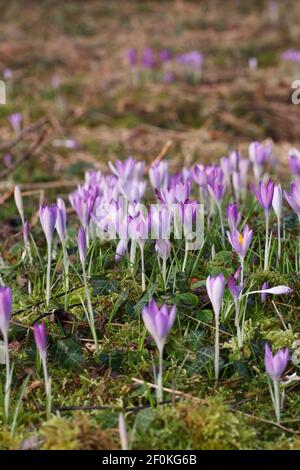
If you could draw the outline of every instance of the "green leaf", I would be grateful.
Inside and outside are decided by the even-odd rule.
[[[140,313],[142,309],[152,298],[156,292],[157,288],[157,284],[155,283],[153,283],[151,287],[149,289],[137,303],[134,308],[136,314]]]
[[[58,363],[62,368],[71,369],[81,369],[84,363],[84,357],[80,345],[72,338],[65,338],[67,339],[58,340],[53,346],[51,350],[52,356],[54,361]]]
[[[129,291],[130,290],[126,289],[120,294],[116,301],[112,310],[110,314],[109,321],[109,323],[114,319],[119,309],[126,301],[128,297]]]
[[[206,309],[202,310],[200,310],[196,315],[197,320],[199,320],[205,323],[212,323],[214,318],[214,316],[212,310]]]
[[[103,295],[107,295],[109,294],[118,292],[119,282],[116,280],[112,280],[104,278],[100,276],[93,276],[91,279],[92,291],[92,295],[94,296]]]
[[[197,295],[192,293],[183,293],[176,295],[175,298],[177,304],[182,304],[187,305],[192,307],[196,307],[198,304],[199,299]]]

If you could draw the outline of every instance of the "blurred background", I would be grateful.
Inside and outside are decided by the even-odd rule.
[[[288,149],[299,144],[300,105],[291,104],[292,82],[300,76],[300,3],[296,0],[158,1],[97,0],[79,1],[2,1],[1,6],[0,55],[0,73],[7,86],[7,104],[0,106],[0,176],[3,202],[9,194],[11,180],[23,183],[26,189],[38,188],[39,184],[49,182],[48,189],[75,185],[87,168],[105,169],[107,160],[131,156],[151,162],[164,150],[174,167],[184,165],[189,166],[196,161],[214,161],[234,147],[246,154],[249,142],[269,138],[274,141],[276,154],[285,164]],[[3,195],[3,188],[9,192]]]

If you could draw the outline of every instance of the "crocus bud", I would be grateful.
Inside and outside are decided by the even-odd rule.
[[[21,126],[23,118],[21,113],[17,112],[12,114],[8,117],[8,119],[16,134],[19,134],[21,130]]]
[[[238,207],[236,203],[230,203],[227,208],[227,212],[228,224],[231,231],[238,226],[241,220],[241,215],[238,210]]]
[[[50,205],[52,206],[48,206],[44,205],[40,206],[39,213],[40,220],[48,245],[50,245],[52,241],[54,229],[55,228],[57,213],[57,206],[54,204]]]
[[[23,203],[22,195],[20,189],[21,188],[17,185],[14,190],[14,195],[16,206],[20,215],[22,222],[23,225],[25,220],[24,214]]]
[[[216,276],[208,276],[206,283],[207,292],[213,307],[214,313],[216,317],[220,317],[219,316],[221,309],[222,302],[224,294],[225,284],[225,279],[223,274],[220,274]]]
[[[159,309],[155,301],[151,300],[148,305],[143,308],[142,314],[143,320],[147,329],[155,341],[157,346],[160,351],[162,351],[168,334],[174,323],[176,315],[176,305],[173,306],[170,311],[168,309],[166,305],[164,305]]]
[[[273,208],[276,215],[279,220],[281,218],[282,206],[282,189],[280,184],[279,184],[274,187],[274,191],[272,203]]]
[[[87,248],[85,231],[84,231],[83,227],[80,227],[78,231],[77,240],[79,254],[80,260],[83,266],[85,264],[87,255]]]
[[[40,356],[42,359],[46,359],[47,347],[47,334],[46,330],[45,325],[42,321],[40,324],[35,324],[33,328],[34,332],[34,336],[36,345],[38,349]]]
[[[3,336],[3,337],[7,336],[8,331],[9,327],[9,323],[11,319],[12,313],[12,292],[10,287],[0,287],[0,329]]]
[[[168,259],[170,255],[171,249],[171,244],[169,240],[158,239],[155,244],[155,249],[158,255],[159,256],[163,259]]]
[[[266,183],[260,181],[257,188],[253,185],[252,184],[252,188],[259,203],[264,210],[265,212],[269,212],[272,206],[273,197],[274,191],[274,183],[270,178],[269,181]]]
[[[66,236],[66,208],[63,199],[59,198],[57,200],[57,208],[56,229],[61,242],[63,244],[65,240]]]
[[[288,349],[281,349],[273,356],[272,352],[268,344],[265,344],[265,358],[264,358],[266,370],[271,379],[275,381],[279,381],[287,365],[289,357],[289,353]]]

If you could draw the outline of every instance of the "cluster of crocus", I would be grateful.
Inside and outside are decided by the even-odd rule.
[[[201,52],[194,50],[178,54],[173,57],[171,51],[167,49],[156,51],[149,47],[145,47],[141,52],[134,48],[127,49],[127,61],[131,70],[134,84],[138,83],[139,79],[139,73],[143,70],[147,72],[155,70],[157,75],[160,76],[162,71],[162,81],[169,82],[182,75],[182,68],[185,75],[191,76],[194,78],[200,78],[204,60],[204,56]]]

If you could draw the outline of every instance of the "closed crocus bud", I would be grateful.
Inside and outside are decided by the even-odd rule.
[[[288,349],[281,349],[273,356],[272,352],[268,344],[265,344],[265,356],[264,360],[267,373],[273,381],[279,381],[287,365],[289,358],[289,353]]]
[[[7,335],[12,314],[12,292],[10,287],[7,287],[3,286],[5,287],[0,287],[0,329],[4,338]]]
[[[224,294],[225,284],[225,279],[223,274],[219,274],[221,275],[214,276],[210,276],[207,278],[206,285],[208,295],[212,304],[215,316],[218,317],[220,313],[222,303]]]
[[[261,299],[262,303],[265,303],[267,298],[267,292],[264,291],[269,288],[269,284],[268,282],[264,282],[262,286],[262,290],[263,292],[261,294]]]
[[[17,185],[14,190],[14,195],[15,203],[21,218],[23,225],[25,220],[24,214],[23,203],[23,201],[21,191],[19,186]]]
[[[288,156],[288,162],[291,173],[294,175],[300,176],[300,151],[294,148],[290,150]]]
[[[279,184],[274,187],[274,191],[272,203],[273,209],[278,219],[282,218],[281,217],[282,207],[282,189],[280,184]]]
[[[59,198],[58,200],[57,198],[57,214],[56,223],[55,227],[61,242],[63,244],[65,240],[66,236],[66,209],[65,204],[63,200]]]
[[[47,334],[46,330],[45,325],[42,321],[40,324],[35,324],[33,328],[35,341],[37,347],[40,355],[42,359],[46,360],[47,348]]]
[[[151,300],[148,305],[143,308],[142,314],[143,320],[147,329],[155,341],[157,346],[160,351],[162,351],[167,337],[169,332],[173,325],[176,317],[176,304],[169,311],[166,305],[164,305],[159,309],[155,301]]]
[[[50,245],[51,244],[55,227],[57,214],[57,207],[54,203],[50,206],[42,205],[39,210],[39,216],[40,220],[48,245]]]
[[[16,134],[18,134],[21,130],[21,126],[23,118],[21,113],[17,112],[18,113],[14,113],[9,116],[8,119]]]
[[[158,239],[155,244],[155,249],[158,255],[159,256],[163,259],[168,259],[170,255],[171,249],[171,244],[169,240]]]
[[[80,260],[83,266],[85,264],[87,255],[87,248],[85,231],[84,231],[83,227],[80,227],[78,231],[77,240],[79,254]]]
[[[296,182],[292,182],[290,188],[290,194],[286,191],[283,192],[288,203],[295,212],[299,215],[300,213],[300,180],[299,178]]]
[[[272,206],[273,197],[274,193],[274,183],[270,178],[267,183],[260,181],[257,188],[253,185],[252,184],[252,188],[259,203],[264,210],[265,212],[269,212]]]
[[[228,205],[227,209],[227,213],[228,223],[230,230],[232,230],[238,226],[240,224],[241,220],[241,215],[238,210],[238,207],[236,203],[232,203]]]

